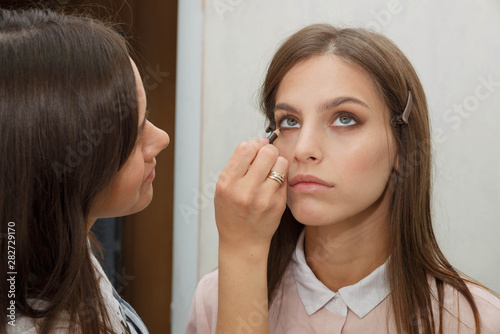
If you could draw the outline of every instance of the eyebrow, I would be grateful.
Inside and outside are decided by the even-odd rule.
[[[345,103],[353,103],[358,104],[367,108],[370,108],[366,103],[359,99],[354,97],[346,96],[340,96],[342,97],[337,97],[321,104],[318,110],[320,112],[322,112],[332,108],[334,108]],[[275,106],[273,110],[274,112],[278,109],[286,111],[295,113],[299,113],[297,109],[287,103],[280,103]]]
[[[140,136],[142,133],[144,129],[146,124],[147,118],[149,116],[150,112],[150,110],[146,110],[145,113],[145,115],[143,120],[139,128],[138,132],[138,136]]]
[[[345,103],[353,103],[361,105],[367,108],[369,108],[369,107],[366,103],[359,99],[354,97],[346,96],[342,96],[333,99],[322,104],[319,109],[320,111],[324,111],[338,106]]]

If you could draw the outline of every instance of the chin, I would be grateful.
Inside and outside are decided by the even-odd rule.
[[[134,205],[132,207],[127,214],[128,215],[137,213],[147,208],[151,202],[153,197],[152,194],[152,190],[151,192],[146,195],[145,195],[139,199],[139,201]]]
[[[152,196],[148,197],[150,198],[145,199],[145,201],[141,203],[138,207],[138,210],[135,212],[139,212],[147,208],[151,202],[152,200]]]
[[[331,221],[329,219],[327,223],[323,221],[329,215],[325,215],[324,210],[317,209],[310,207],[304,206],[299,207],[295,208],[290,207],[290,211],[296,220],[301,223],[308,226],[319,226],[327,224]]]

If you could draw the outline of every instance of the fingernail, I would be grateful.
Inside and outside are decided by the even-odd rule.
[[[268,138],[264,137],[260,138],[259,139],[264,142],[269,142]]]

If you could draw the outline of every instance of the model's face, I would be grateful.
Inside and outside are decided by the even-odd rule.
[[[329,55],[314,57],[296,65],[286,74],[280,85],[276,96],[275,119],[282,132],[275,144],[290,164],[288,180],[287,203],[296,219],[303,224],[317,226],[357,220],[378,211],[373,209],[390,198],[385,191],[391,173],[395,165],[396,151],[388,119],[388,111],[368,75],[348,65],[338,57]]]
[[[144,87],[136,65],[132,62],[136,79],[139,112],[138,117],[139,120],[138,125],[139,130],[137,142],[131,154],[110,185],[98,195],[91,213],[91,217],[97,218],[110,217],[118,217],[134,213],[140,211],[149,205],[152,199],[153,193],[153,188],[152,184],[155,174],[156,156],[169,145],[169,137],[167,133],[156,127],[146,119],[146,97]]]

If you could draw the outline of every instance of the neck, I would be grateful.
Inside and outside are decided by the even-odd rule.
[[[332,291],[337,291],[343,287],[355,284],[368,275],[387,260],[390,253],[389,244],[388,208],[380,203],[374,208],[370,208],[346,221],[340,222],[325,226],[306,226],[304,246],[306,261],[318,279]]]

